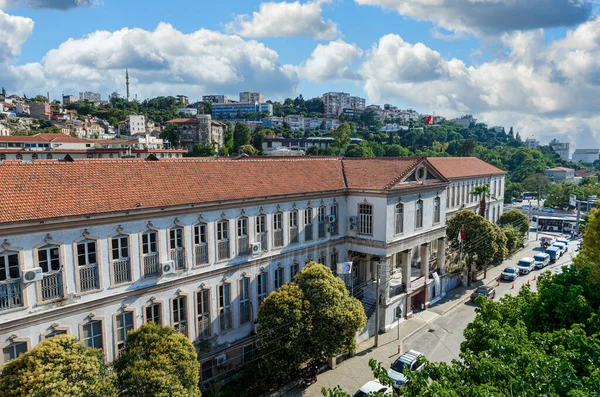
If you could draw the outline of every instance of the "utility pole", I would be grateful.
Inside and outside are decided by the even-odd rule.
[[[379,347],[379,332],[380,298],[380,264],[378,261],[376,272],[376,297],[375,326],[375,347]]]

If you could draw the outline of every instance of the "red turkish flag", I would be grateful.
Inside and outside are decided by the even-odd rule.
[[[433,125],[433,120],[434,122],[433,118],[434,120],[433,116],[426,116],[425,124],[428,125]]]

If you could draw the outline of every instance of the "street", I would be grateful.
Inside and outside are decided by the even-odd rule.
[[[400,340],[405,339],[402,344],[397,338],[397,327],[380,336],[380,346],[374,349],[372,340],[367,347],[359,346],[356,356],[341,363],[334,369],[320,374],[316,383],[305,389],[298,387],[284,394],[290,396],[302,396],[315,397],[321,395],[321,387],[332,388],[339,384],[345,392],[352,394],[366,382],[373,379],[368,363],[369,359],[373,358],[381,362],[387,367],[398,357],[398,348],[400,344],[402,353],[411,349],[421,352],[431,361],[440,361],[449,362],[453,359],[458,359],[464,329],[475,317],[475,305],[468,300],[464,301],[475,289],[475,285],[471,287],[461,287],[449,292],[446,298],[428,310],[416,314],[410,319],[400,324]],[[560,272],[561,267],[571,262],[579,243],[571,240],[568,252],[554,264],[550,265],[543,269],[536,269],[528,275],[519,277],[512,288],[512,282],[502,281],[496,286],[496,280],[501,270],[508,265],[514,265],[521,257],[532,256],[541,251],[538,242],[534,240],[524,249],[505,261],[503,265],[488,270],[486,282],[496,288],[496,300],[508,294],[516,295],[523,284],[529,281],[533,291],[537,287],[533,277],[545,271]],[[535,240],[535,233],[531,233],[530,238]],[[483,281],[479,280],[476,285],[484,285]],[[549,234],[543,233],[539,237]]]

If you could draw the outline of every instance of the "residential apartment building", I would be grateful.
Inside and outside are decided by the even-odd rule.
[[[73,95],[63,95],[62,97],[62,101],[63,105],[68,105],[73,103],[77,101],[76,97]]]
[[[144,135],[148,132],[146,126],[146,121],[145,116],[141,115],[128,115],[126,120],[119,123],[119,134],[122,135],[132,136],[135,135]]]
[[[185,106],[189,105],[189,98],[187,96],[183,95],[177,95],[176,97],[179,103],[180,103]]]
[[[180,141],[182,146],[187,147],[189,151],[192,151],[194,146],[198,144],[212,146],[217,152],[224,144],[224,136],[225,124],[212,119],[210,115],[199,114],[192,118],[179,118],[167,121],[166,123],[176,124],[180,132]]]
[[[305,128],[305,120],[304,116],[300,115],[288,115],[284,117],[283,122],[288,124],[290,130],[295,131],[304,130]]]
[[[101,94],[87,91],[88,92],[80,92],[79,96],[79,100],[81,101],[85,101],[86,100],[92,102],[101,102]]]
[[[446,238],[446,192],[450,181],[426,158],[378,159],[309,158],[263,159],[227,160],[181,159],[99,161],[101,160],[45,161],[22,164],[7,162],[0,164],[0,177],[4,182],[0,195],[5,211],[0,211],[0,267],[0,344],[5,362],[57,333],[78,335],[86,346],[102,349],[111,361],[126,342],[127,332],[149,321],[172,326],[191,340],[209,347],[210,351],[200,357],[202,381],[210,380],[224,369],[216,364],[215,356],[230,369],[242,363],[253,341],[254,321],[261,303],[269,294],[294,277],[312,259],[336,271],[338,263],[352,261],[352,273],[342,277],[368,307],[368,325],[361,334],[392,328],[399,312],[403,318],[412,316],[412,307],[425,307],[442,293],[439,278],[444,274]],[[379,294],[382,298],[381,322],[376,325],[371,303]],[[270,178],[266,184],[253,183],[260,175]],[[381,284],[379,292],[374,283],[378,266]],[[23,179],[37,182],[24,185]],[[13,200],[17,191],[22,200]]]
[[[273,105],[269,103],[241,102],[236,103],[213,103],[212,108],[212,118],[218,120],[228,120],[243,119],[245,114],[252,113],[260,114],[267,111],[269,117],[273,116]]]
[[[121,139],[84,139],[62,134],[38,134],[31,136],[0,136],[0,161],[11,160],[19,160],[27,162],[42,160],[85,159],[89,158],[102,159],[115,159],[126,157],[146,158],[151,155],[157,158],[181,158],[188,150],[178,149],[164,149],[162,140],[151,136],[140,136],[131,140]]]
[[[540,146],[540,142],[537,140],[533,138],[527,138],[525,141],[527,148],[531,149],[535,149],[539,147]]]
[[[31,117],[36,118],[41,118],[46,120],[50,120],[52,113],[51,105],[49,103],[35,102],[29,102],[29,113]]]
[[[258,92],[241,92],[239,95],[239,102],[246,102],[253,103],[257,102],[259,103],[263,103],[265,102],[263,94]]]
[[[554,140],[550,141],[549,146],[560,156],[561,160],[566,161],[570,160],[570,143],[568,142],[561,142],[556,139],[552,139]]]
[[[263,139],[262,147],[263,153],[267,156],[296,155],[304,155],[307,149],[313,146],[322,149],[328,148],[336,141],[331,137],[317,137],[295,138],[281,138],[272,136],[268,136]],[[351,138],[350,143],[353,144],[357,144],[363,140],[359,138]]]
[[[502,215],[505,187],[505,176],[506,172],[475,157],[465,158],[443,158],[429,158],[429,160],[450,182],[447,188],[446,195],[447,199],[446,204],[447,217],[452,217],[457,211],[465,209],[479,213],[481,197],[472,194],[474,187],[489,184],[492,196],[486,200],[486,211],[485,218],[492,222],[497,223]]]
[[[477,119],[475,119],[472,115],[468,114],[469,115],[464,115],[459,118],[451,119],[450,121],[460,125],[465,129],[467,129],[471,124],[475,124],[477,123]]]
[[[556,167],[554,168],[546,169],[543,174],[548,177],[552,182],[560,182],[564,181],[569,182],[574,182],[575,176],[575,170],[571,168],[561,167]]]
[[[581,162],[588,163],[592,164],[593,163],[600,158],[600,149],[575,149],[572,157],[572,161],[576,163]]]
[[[204,95],[202,98],[203,103],[204,102],[217,103],[229,103],[231,102],[226,95]]]
[[[325,113],[330,116],[338,116],[342,114],[343,110],[347,108],[352,109],[365,109],[365,99],[358,97],[349,95],[351,94],[340,92],[330,92],[323,94],[323,98]]]

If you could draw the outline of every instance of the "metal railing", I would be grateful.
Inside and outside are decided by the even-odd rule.
[[[129,258],[124,258],[120,259],[114,260],[112,262],[113,270],[114,284],[119,284],[131,281],[131,271],[130,262]]]
[[[219,315],[219,326],[221,331],[225,331],[231,329],[232,327],[232,312],[229,307],[228,308],[222,309],[220,314]]]
[[[307,225],[306,224],[304,231],[304,239],[305,241],[309,241],[313,239],[313,225],[311,224]]]
[[[63,297],[62,271],[56,271],[56,272],[44,274],[41,283],[41,289],[42,301],[57,299]]]
[[[196,244],[195,247],[195,256],[196,266],[208,264],[208,246],[205,242],[200,244]]]
[[[250,302],[251,301],[247,300],[240,303],[240,324],[244,324],[250,322],[251,320],[251,307]]]
[[[263,232],[258,234],[257,238],[261,243],[261,247],[262,251],[267,251],[268,249],[268,236],[266,232]]]
[[[210,322],[209,315],[207,314],[201,314],[198,318],[198,338],[200,339],[207,338],[211,336]]]
[[[218,256],[217,260],[222,260],[230,258],[230,251],[229,240],[223,240],[218,242],[218,251],[217,249]]]
[[[282,247],[283,245],[283,230],[275,230],[274,232],[274,236],[273,243],[274,247]]]
[[[187,327],[185,323],[181,323],[174,327],[176,331],[182,334],[187,337]]]
[[[87,265],[79,267],[79,273],[80,291],[83,292],[99,289],[98,264],[89,264]]]
[[[8,310],[14,308],[23,306],[23,298],[20,278],[15,280],[8,280],[0,284],[0,310]]]
[[[290,244],[295,244],[299,242],[298,235],[298,228],[297,226],[295,227],[291,227],[289,231],[290,235]]]
[[[326,236],[326,223],[324,222],[318,222],[318,238],[325,238]]]
[[[242,237],[238,237],[237,241],[238,247],[238,254],[241,255],[247,255],[250,253],[249,244],[249,240],[248,236],[240,236]]]
[[[170,250],[171,256],[171,260],[173,260],[174,261],[176,270],[185,270],[186,266],[185,259],[185,248],[183,247],[177,247],[179,248],[174,248]]]
[[[146,277],[156,276],[160,273],[160,269],[158,257],[158,253],[149,253],[143,255],[143,259],[144,275]]]

